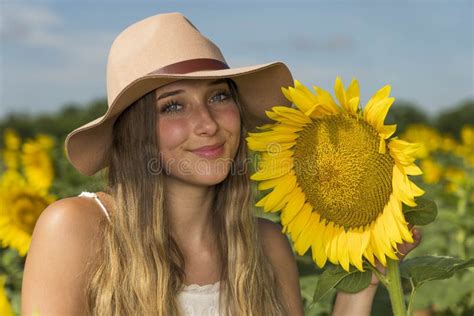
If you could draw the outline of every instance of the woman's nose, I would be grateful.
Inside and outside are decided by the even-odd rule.
[[[195,124],[195,128],[196,134],[200,135],[203,134],[214,135],[217,131],[219,127],[217,122],[213,114],[206,105],[202,105],[198,107],[194,116]]]

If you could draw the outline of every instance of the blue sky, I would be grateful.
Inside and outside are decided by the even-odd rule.
[[[28,1],[0,0],[0,118],[11,112],[19,111],[33,113],[54,111],[67,103],[85,104],[106,94],[105,74],[108,51],[113,40],[124,28],[145,17],[160,13],[177,11],[183,13],[203,33],[219,46],[231,68],[279,60],[286,63],[296,79],[309,86],[316,85],[333,93],[335,77],[340,75],[346,87],[354,76],[359,80],[363,105],[376,90],[389,83],[392,87],[392,97],[415,103],[432,115],[474,96],[474,26],[473,1],[398,1],[386,0],[356,1],[194,1],[96,0]]]

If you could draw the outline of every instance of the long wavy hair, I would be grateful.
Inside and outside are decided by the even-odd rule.
[[[185,261],[180,247],[171,235],[168,215],[165,209],[164,182],[159,155],[159,143],[156,135],[157,125],[156,94],[154,89],[126,109],[117,119],[113,128],[113,137],[106,176],[108,180],[105,190],[112,198],[114,207],[111,213],[111,222],[102,221],[103,228],[97,242],[101,246],[93,262],[88,266],[90,278],[86,290],[86,302],[88,315],[183,315],[178,300],[178,295],[185,285]],[[240,101],[238,87],[232,79],[227,78],[231,93],[238,106],[241,120],[241,132],[239,146],[230,171],[225,180],[215,186],[212,208],[212,222],[217,237],[217,253],[222,262],[219,301],[223,315],[288,315],[288,310],[283,300],[281,288],[275,276],[271,265],[263,251],[258,230],[258,217],[253,214],[253,192],[249,178],[248,158],[245,141],[247,119],[244,105]]]

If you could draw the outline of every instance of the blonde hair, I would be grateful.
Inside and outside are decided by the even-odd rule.
[[[107,192],[113,197],[114,206],[110,226],[104,220],[102,234],[97,242],[102,246],[90,268],[90,278],[86,291],[87,310],[89,315],[182,315],[177,298],[185,283],[184,258],[179,246],[171,236],[167,214],[164,206],[163,173],[150,171],[150,161],[160,165],[158,158],[159,145],[156,135],[156,119],[158,114],[155,107],[155,89],[129,107],[118,117],[113,129],[113,143],[110,149]],[[269,262],[262,249],[258,231],[257,218],[253,213],[253,194],[248,172],[248,159],[244,137],[247,131],[245,111],[239,99],[238,88],[233,80],[227,79],[234,99],[238,105],[241,118],[241,131],[239,147],[230,172],[224,181],[215,186],[213,204],[213,225],[217,238],[217,251],[222,263],[219,303],[225,315],[287,315],[287,311],[281,294],[281,290]]]

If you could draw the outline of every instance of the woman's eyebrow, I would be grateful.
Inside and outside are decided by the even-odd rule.
[[[163,93],[155,100],[157,101],[164,98],[174,95],[184,92],[184,90],[180,89],[179,90],[175,90]],[[222,78],[216,80],[209,82],[208,82],[207,86],[216,85],[227,82],[226,81],[226,79]]]
[[[161,99],[174,95],[184,92],[184,90],[183,90],[179,89],[181,90],[176,90],[168,92],[166,92],[160,95],[156,100],[159,101]]]

